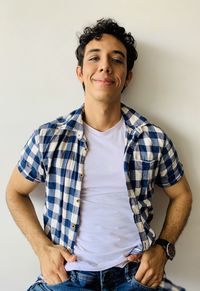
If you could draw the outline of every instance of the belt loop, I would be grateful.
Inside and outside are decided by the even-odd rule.
[[[103,273],[103,271],[99,271],[100,279],[100,285],[102,291],[103,289],[103,285],[104,287],[103,280],[103,276],[104,278]]]
[[[131,263],[127,263],[124,268],[124,273],[126,278],[129,272],[129,264]]]

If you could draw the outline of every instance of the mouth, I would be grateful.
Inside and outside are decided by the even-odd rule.
[[[111,86],[115,83],[112,79],[106,78],[101,78],[97,79],[93,79],[94,82],[102,86]]]

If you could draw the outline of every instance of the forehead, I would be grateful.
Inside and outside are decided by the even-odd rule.
[[[100,51],[100,52],[104,51],[108,53],[111,53],[115,51],[121,51],[126,57],[127,52],[125,47],[122,42],[115,37],[111,35],[107,34],[103,34],[101,38],[98,40],[94,39],[92,40],[86,45],[85,50],[85,55],[96,49]]]

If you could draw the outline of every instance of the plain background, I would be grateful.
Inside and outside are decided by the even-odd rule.
[[[177,255],[173,262],[167,262],[167,273],[169,277],[181,285],[185,286],[188,291],[199,291],[200,279],[200,259],[199,196],[200,176],[199,171],[200,157],[199,153],[200,147],[199,83],[200,69],[200,2],[193,0],[151,0],[85,1],[19,0],[0,0],[0,100],[1,136],[0,163],[1,216],[0,223],[1,235],[0,244],[0,291],[24,291],[35,279],[39,272],[39,265],[37,259],[28,243],[16,226],[8,212],[5,201],[5,189],[11,172],[19,157],[20,150],[36,127],[61,115],[65,115],[75,108],[80,106],[83,101],[83,92],[75,74],[76,61],[74,53],[77,43],[77,33],[82,31],[83,27],[90,24],[103,17],[110,17],[114,18],[136,37],[139,56],[135,69],[134,80],[128,89],[124,92],[123,101],[134,108],[153,122],[161,126],[174,141],[194,195],[193,210],[184,232],[177,243]],[[157,189],[154,200],[155,206],[154,226],[158,231],[163,219],[164,206],[167,201],[161,190]],[[44,187],[40,186],[32,196],[34,200],[38,214],[41,219]]]

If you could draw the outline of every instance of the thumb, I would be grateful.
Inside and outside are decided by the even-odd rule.
[[[142,254],[132,254],[128,256],[127,255],[127,260],[131,262],[136,261],[140,261],[140,260],[142,256]]]
[[[77,256],[75,255],[70,254],[70,253],[66,248],[62,248],[61,251],[62,256],[63,256],[66,261],[73,262],[77,260]]]

